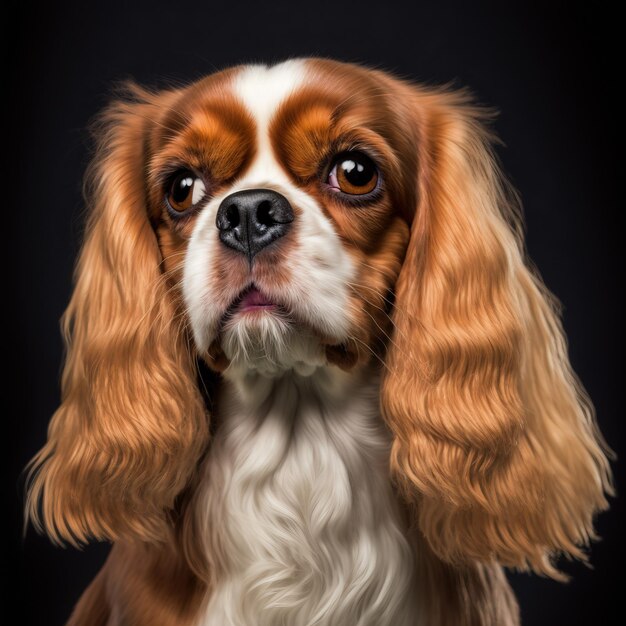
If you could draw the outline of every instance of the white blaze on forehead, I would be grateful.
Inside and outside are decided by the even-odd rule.
[[[255,65],[244,68],[235,80],[234,91],[255,120],[257,128],[257,156],[251,168],[245,175],[245,180],[264,182],[276,181],[276,177],[286,180],[285,173],[274,158],[269,136],[269,126],[280,105],[304,82],[306,74],[305,60],[290,60],[274,66]]]

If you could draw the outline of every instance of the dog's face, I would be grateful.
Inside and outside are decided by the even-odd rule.
[[[382,352],[388,333],[393,291],[406,249],[415,205],[418,137],[410,113],[382,74],[317,60],[288,62],[275,67],[253,66],[217,74],[179,93],[160,114],[150,137],[149,194],[165,267],[172,277],[174,291],[182,287],[184,304],[198,351],[213,368],[233,374],[248,367],[269,373],[294,368],[302,373],[329,362],[347,368]]]
[[[305,377],[321,366],[363,373],[366,367],[380,367],[380,412],[393,438],[389,470],[432,549],[447,561],[492,560],[557,576],[549,557],[561,552],[581,557],[579,546],[592,535],[592,514],[606,506],[604,491],[610,487],[610,472],[588,398],[571,371],[558,314],[549,293],[525,261],[514,201],[491,153],[483,112],[470,104],[467,94],[410,85],[381,72],[332,61],[299,59],[273,67],[245,66],[215,74],[186,88],[150,93],[133,86],[129,97],[112,104],[103,116],[90,181],[90,218],[77,269],[76,286],[65,317],[68,351],[63,380],[63,401],[51,423],[48,443],[35,460],[28,506],[31,515],[53,538],[80,541],[91,537],[160,540],[170,532],[172,513],[192,483],[209,442],[208,414],[197,384],[196,360],[200,355],[215,371],[239,378],[252,368],[270,377],[290,369]]]

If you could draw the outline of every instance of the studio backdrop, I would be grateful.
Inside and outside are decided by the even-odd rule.
[[[93,117],[109,102],[116,86],[128,79],[155,88],[183,85],[216,70],[247,62],[271,63],[298,56],[328,57],[382,69],[409,80],[470,90],[477,102],[498,111],[492,128],[501,140],[496,149],[504,170],[519,191],[524,209],[528,252],[546,283],[561,302],[571,361],[595,405],[601,430],[613,450],[623,451],[622,409],[623,383],[623,311],[615,301],[621,287],[622,231],[617,227],[619,166],[614,134],[622,126],[614,84],[621,76],[611,74],[612,45],[610,17],[590,15],[570,3],[534,6],[524,2],[342,2],[323,0],[298,4],[281,0],[273,2],[66,2],[58,3],[13,3],[15,18],[5,24],[4,149],[8,175],[4,185],[6,261],[3,269],[16,295],[5,300],[5,366],[8,371],[4,444],[11,465],[4,476],[12,530],[9,542],[8,598],[3,607],[13,603],[21,624],[62,625],[80,595],[105,560],[109,546],[97,543],[79,550],[55,546],[31,530],[22,535],[23,468],[45,441],[48,421],[59,402],[59,382],[63,351],[58,322],[71,293],[73,267],[81,240],[85,212],[81,184],[93,148],[88,128]],[[618,497],[596,523],[601,540],[590,547],[590,568],[577,562],[560,564],[572,578],[568,585],[526,574],[509,573],[522,609],[523,623],[529,626],[609,624],[623,620],[620,573],[623,568],[623,505]],[[619,462],[614,465],[618,490],[621,476]]]

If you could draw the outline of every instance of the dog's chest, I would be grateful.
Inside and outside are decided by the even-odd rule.
[[[375,388],[339,387],[336,381],[287,377],[277,382],[261,378],[247,383],[252,386],[226,390],[219,407],[221,423],[207,462],[206,478],[198,509],[206,535],[206,548],[215,581],[208,604],[200,622],[201,626],[300,625],[398,625],[414,623],[415,607],[412,554],[389,481],[388,472],[389,437],[377,414]]]

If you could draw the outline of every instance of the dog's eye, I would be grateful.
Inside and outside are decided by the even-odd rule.
[[[168,205],[174,212],[181,213],[185,212],[194,206],[204,198],[205,194],[205,186],[201,179],[191,172],[186,170],[177,174],[170,185],[167,196]]]
[[[376,165],[369,157],[362,153],[356,152],[347,152],[340,155],[335,159],[334,164],[328,176],[328,184],[333,190],[352,195],[361,195],[366,194],[372,191],[376,188],[378,181],[378,171]]]

